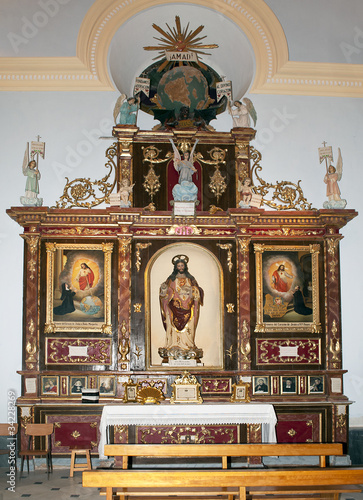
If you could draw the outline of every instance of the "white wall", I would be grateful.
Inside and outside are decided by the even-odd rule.
[[[24,194],[25,179],[22,173],[22,163],[26,142],[36,139],[38,133],[46,143],[46,159],[40,163],[42,177],[40,183],[41,194],[47,207],[53,205],[62,194],[65,174],[71,179],[78,177],[100,178],[106,173],[104,153],[110,141],[97,141],[98,135],[110,135],[112,124],[112,109],[118,93],[106,92],[48,92],[20,93],[2,92],[0,96],[0,162],[2,185],[0,201],[0,254],[2,285],[0,291],[1,316],[0,375],[2,381],[0,392],[0,422],[7,419],[7,391],[14,388],[20,396],[20,376],[15,373],[21,369],[22,323],[23,242],[19,235],[22,229],[5,214],[7,208],[20,205],[19,197]],[[335,155],[339,146],[342,150],[344,173],[340,184],[343,197],[348,200],[348,208],[362,211],[363,200],[362,191],[363,176],[361,172],[363,101],[359,99],[289,96],[250,95],[258,114],[256,147],[262,152],[263,178],[268,181],[301,179],[305,195],[315,208],[321,208],[325,199],[324,166],[319,164],[317,148],[325,141],[333,147]],[[342,230],[344,237],[341,246],[343,339],[344,368],[350,370],[345,377],[345,394],[355,403],[351,408],[351,424],[363,425],[363,373],[361,361],[363,357],[362,326],[362,281],[360,277],[360,256],[363,240],[361,220],[359,216]],[[211,123],[219,130],[229,130],[232,124],[228,114]],[[147,115],[139,121],[140,128],[150,128],[155,122]]]

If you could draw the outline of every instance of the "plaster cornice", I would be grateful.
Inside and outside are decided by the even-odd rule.
[[[120,26],[133,16],[148,8],[180,2],[173,0],[96,0],[85,16],[78,34],[76,57],[12,58],[0,58],[0,90],[23,91],[45,90],[52,91],[97,90],[110,91],[115,90],[108,71],[107,62],[109,48],[113,37]],[[277,18],[263,0],[213,0],[213,8],[237,24],[249,39],[255,55],[256,73],[249,93],[291,94],[296,95],[324,95],[342,97],[363,97],[362,81],[363,73],[363,65],[300,62],[288,61],[288,47],[284,32]],[[211,8],[210,0],[183,0],[187,3]]]

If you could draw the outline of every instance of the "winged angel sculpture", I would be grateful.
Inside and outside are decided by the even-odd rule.
[[[233,124],[233,128],[247,127],[251,127],[251,118],[252,118],[254,126],[256,125],[257,117],[257,113],[255,109],[251,100],[247,98],[243,98],[241,103],[240,101],[228,102],[228,113],[232,116]]]
[[[139,106],[140,101],[138,97],[131,97],[127,98],[126,94],[121,94],[117,100],[114,109],[113,115],[115,124],[119,124],[136,125],[137,113]]]
[[[345,208],[348,201],[341,199],[340,193],[341,195],[340,189],[338,183],[342,177],[343,166],[343,162],[340,148],[338,148],[338,158],[335,167],[330,163],[324,178],[324,181],[327,186],[326,193],[328,200],[322,204],[324,208],[332,209],[339,208]]]

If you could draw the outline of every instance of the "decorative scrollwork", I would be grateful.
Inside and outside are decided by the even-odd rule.
[[[253,192],[262,196],[262,202],[271,208],[278,210],[289,210],[293,209],[298,210],[312,210],[312,204],[308,203],[300,186],[301,179],[297,184],[290,181],[277,181],[275,184],[264,181],[259,174],[263,169],[260,165],[261,157],[261,153],[251,146],[250,149],[250,156],[253,163],[251,170],[251,177],[253,181]],[[268,200],[266,197],[270,192],[272,190],[272,199]],[[256,185],[256,181],[258,181],[260,185]]]
[[[104,202],[109,202],[109,196],[113,190],[116,184],[116,175],[117,167],[114,158],[117,157],[117,143],[115,143],[106,150],[106,156],[108,160],[104,166],[110,170],[103,178],[92,182],[89,178],[78,178],[71,181],[66,176],[66,184],[64,188],[63,194],[57,202],[54,208],[72,208],[76,207],[83,208],[92,208]],[[111,175],[114,171],[114,180],[110,181]],[[96,188],[101,193],[97,195]]]
[[[197,154],[197,159],[202,163],[215,166],[215,170],[213,174],[210,178],[209,188],[212,193],[217,197],[217,204],[221,195],[226,191],[227,185],[225,181],[226,177],[221,174],[220,170],[220,166],[226,163],[225,158],[227,150],[223,150],[217,147],[215,147],[207,153],[210,155],[211,160],[205,160],[201,154]]]
[[[159,180],[161,178],[156,173],[154,169],[154,165],[162,163],[168,160],[171,156],[171,152],[168,152],[165,158],[158,158],[159,154],[162,151],[158,149],[153,145],[146,147],[147,148],[142,147],[144,157],[142,162],[150,162],[149,172],[144,176],[145,182],[144,180],[143,186],[146,192],[150,195],[151,199],[151,206],[153,206],[153,198],[155,194],[160,190],[161,184]]]
[[[150,243],[137,243],[136,246],[136,258],[135,265],[137,269],[138,273],[140,271],[141,267],[141,250],[143,250],[147,248],[152,244]]]
[[[332,324],[331,335],[329,346],[329,350],[331,354],[332,367],[337,369],[339,366],[341,350],[340,341],[338,335],[338,329],[336,324],[336,320],[334,319]]]
[[[227,250],[227,264],[229,272],[231,272],[233,267],[232,258],[232,254],[231,247],[232,249],[232,244],[230,243],[223,244],[217,243],[217,246],[224,250]]]

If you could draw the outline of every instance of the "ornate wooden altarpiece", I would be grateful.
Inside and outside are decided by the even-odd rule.
[[[96,451],[98,426],[103,404],[139,404],[130,396],[140,387],[155,387],[163,392],[169,405],[174,380],[185,370],[197,377],[203,402],[230,402],[235,385],[250,380],[249,400],[273,404],[278,417],[277,436],[279,442],[347,442],[349,402],[343,392],[342,348],[339,253],[340,229],[358,214],[353,210],[315,210],[305,200],[300,185],[283,181],[272,186],[261,179],[260,154],[249,145],[256,132],[252,129],[234,129],[229,133],[183,129],[171,131],[140,131],[136,126],[114,126],[115,143],[106,151],[108,173],[100,182],[78,179],[68,182],[56,207],[14,207],[8,210],[8,215],[23,227],[24,251],[24,304],[22,394],[18,401],[20,422],[55,422],[54,453],[69,453],[69,445],[80,440],[91,440]],[[162,349],[165,335],[159,305],[159,287],[172,272],[172,257],[187,254],[189,270],[205,293],[195,337],[199,352],[194,360],[168,359]],[[171,189],[178,180],[172,165],[171,137],[183,150],[199,139],[194,159],[197,170],[198,202],[193,215],[174,215]],[[76,302],[77,317],[57,314],[61,299],[60,285],[66,275],[81,287],[80,269],[87,261],[92,269],[92,293],[83,290]],[[197,428],[195,441],[216,442],[258,442],[261,438],[261,425],[252,425],[241,429],[234,426],[213,426],[207,431]],[[135,429],[115,428],[115,440],[157,441],[176,442],[189,430],[177,427],[159,432],[145,427]],[[263,208],[240,208],[241,184],[246,177],[251,178],[254,193],[262,196]],[[109,194],[118,190],[124,179],[134,185],[128,209],[109,205]],[[284,289],[277,295],[273,271],[279,267],[295,285],[287,301]],[[81,404],[81,386],[100,389],[100,403]],[[303,310],[291,308],[300,303],[295,291],[303,298]],[[104,201],[107,208],[94,208]]]

